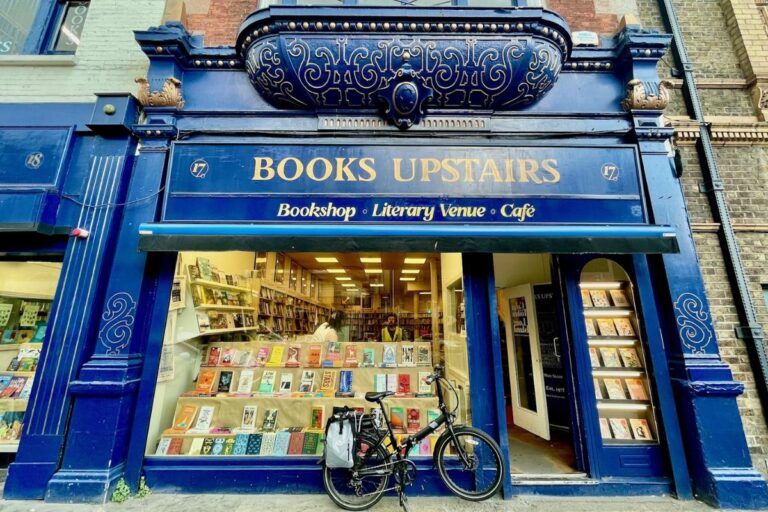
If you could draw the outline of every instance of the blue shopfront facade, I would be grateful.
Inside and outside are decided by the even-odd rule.
[[[619,495],[675,493],[680,499],[698,498],[723,507],[762,507],[768,504],[766,483],[751,465],[736,400],[743,389],[720,358],[676,168],[670,153],[671,130],[663,125],[661,113],[669,97],[655,70],[670,37],[628,26],[603,48],[572,48],[569,29],[559,16],[541,9],[304,8],[286,6],[260,10],[245,19],[235,48],[206,48],[176,23],[135,34],[150,63],[148,79],[141,81],[140,105],[130,96],[101,96],[90,105],[3,106],[2,153],[4,254],[11,256],[53,254],[63,258],[64,268],[17,459],[10,467],[5,498],[100,501],[122,477],[134,488],[142,475],[155,491],[319,492],[321,474],[314,458],[274,459],[267,457],[168,458],[144,455],[177,251],[189,250],[420,251],[463,252],[473,422],[498,438],[508,454],[492,256],[494,252],[553,252],[566,344],[586,347],[579,305],[578,274],[590,258],[608,255],[629,270],[642,312],[664,442],[652,447],[610,447],[601,445],[586,348],[573,350],[567,371],[577,453],[588,477],[584,482],[525,485],[507,478],[504,497],[524,493]],[[424,459],[417,493],[446,492]]]

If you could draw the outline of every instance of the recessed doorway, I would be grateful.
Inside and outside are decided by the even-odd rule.
[[[572,422],[566,386],[565,357],[558,319],[556,297],[551,277],[551,257],[546,254],[495,254],[494,269],[497,291],[498,313],[502,343],[502,365],[504,373],[506,416],[509,444],[511,473],[517,477],[534,476],[572,477],[584,475],[574,447]]]

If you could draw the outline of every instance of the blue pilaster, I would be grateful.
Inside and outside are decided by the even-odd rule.
[[[75,218],[70,228],[80,227],[90,232],[87,238],[71,238],[67,247],[49,326],[24,421],[23,434],[16,460],[10,467],[4,490],[5,499],[39,499],[44,497],[47,483],[58,467],[68,425],[73,381],[77,376],[95,327],[104,291],[103,280],[109,269],[121,211],[120,204],[124,197],[136,143],[126,134],[120,135],[112,131],[107,134],[97,129],[96,136],[85,145],[90,153],[87,170],[79,169],[70,171],[76,178],[65,186],[66,199],[59,209],[77,208],[79,213],[65,218]],[[113,97],[108,100],[117,112],[137,112],[131,97]],[[103,110],[105,103],[97,101],[93,110]],[[93,132],[80,136],[93,137]]]
[[[752,466],[736,399],[743,391],[743,385],[735,381],[729,368],[720,358],[715,332],[681,187],[670,153],[671,128],[664,128],[661,112],[667,101],[666,92],[656,73],[656,63],[670,39],[647,32],[630,28],[622,34],[627,63],[626,78],[629,84],[624,105],[632,116],[646,178],[647,193],[653,223],[676,227],[680,251],[676,254],[665,254],[657,260],[659,310],[666,313],[666,341],[670,357],[670,366],[694,492],[698,499],[723,508],[762,508],[768,506],[768,485]]]
[[[506,498],[512,497],[512,486],[509,467],[509,447],[506,422],[501,346],[497,310],[495,282],[493,272],[493,255],[489,253],[465,253],[462,258],[463,278],[467,324],[467,340],[473,425],[486,431],[499,441],[506,466],[506,471],[503,482],[503,493]]]
[[[97,307],[99,318],[95,323],[93,347],[77,378],[70,386],[74,401],[71,415],[70,426],[61,466],[48,485],[46,500],[64,502],[101,502],[107,499],[115,483],[124,474],[139,381],[141,376],[147,332],[155,305],[158,273],[147,271],[147,254],[138,251],[138,224],[156,219],[161,197],[163,177],[169,136],[176,132],[173,126],[156,123],[149,138],[143,140],[132,173],[115,248],[115,257],[107,275],[104,299]],[[139,136],[147,136],[146,131],[138,130]]]

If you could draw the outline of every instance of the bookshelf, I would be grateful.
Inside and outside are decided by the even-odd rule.
[[[596,404],[600,425],[601,437],[604,445],[630,445],[657,444],[659,438],[654,405],[648,377],[644,345],[641,338],[631,283],[627,281],[591,281],[581,283],[580,287]]]

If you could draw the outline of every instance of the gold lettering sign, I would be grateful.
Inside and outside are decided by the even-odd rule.
[[[557,159],[492,159],[470,158],[393,158],[391,164],[393,179],[398,182],[487,183],[528,183],[543,185],[560,182],[561,177]],[[333,159],[321,157],[315,157],[307,161],[291,156],[283,158],[276,162],[273,158],[256,156],[254,162],[253,181],[264,181],[277,180],[292,182],[304,177],[312,181],[363,182],[376,181],[378,173],[375,158],[337,157]]]

